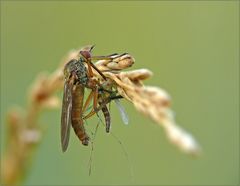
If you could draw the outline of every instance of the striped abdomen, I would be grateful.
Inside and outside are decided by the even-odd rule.
[[[102,108],[102,110],[105,120],[106,127],[106,131],[108,134],[110,130],[111,120],[110,114],[106,105],[105,104]]]
[[[84,88],[82,85],[76,84],[78,85],[75,85],[72,91],[72,116],[71,114],[72,120],[72,126],[75,132],[75,133],[82,142],[83,145],[88,145],[89,138],[85,131],[84,124],[82,117],[82,111],[84,96]]]

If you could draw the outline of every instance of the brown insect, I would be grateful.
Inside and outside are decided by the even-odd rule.
[[[75,132],[75,133],[82,143],[84,145],[88,145],[89,141],[89,137],[86,132],[84,126],[84,120],[90,117],[101,109],[105,115],[106,123],[109,127],[110,123],[110,115],[105,105],[111,101],[111,96],[104,100],[100,99],[98,102],[98,98],[102,98],[99,94],[99,88],[104,90],[98,80],[94,78],[93,73],[94,68],[106,81],[106,77],[102,73],[92,62],[92,60],[112,59],[111,56],[92,56],[91,53],[93,46],[79,52],[80,56],[79,59],[74,59],[70,61],[65,65],[64,70],[65,83],[64,84],[64,90],[62,106],[61,125],[61,139],[62,151],[65,152],[68,146],[70,133],[70,126],[71,124]],[[85,103],[84,103],[84,89],[87,88],[92,89]],[[93,108],[86,116],[82,115],[84,114],[91,101],[93,99]],[[88,68],[86,68],[85,63],[86,63]],[[98,107],[98,103],[100,106]]]

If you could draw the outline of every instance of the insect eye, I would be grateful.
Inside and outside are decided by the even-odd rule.
[[[88,51],[84,50],[79,52],[85,59],[87,59],[91,58],[91,53]]]

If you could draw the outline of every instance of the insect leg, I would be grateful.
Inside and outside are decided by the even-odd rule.
[[[98,98],[98,88],[96,87],[95,91],[94,89],[94,93],[93,106],[95,112],[97,110]]]
[[[93,94],[93,107],[91,111],[84,117],[82,118],[85,119],[86,119],[90,117],[99,111],[100,109],[99,110],[97,106],[98,102],[98,88],[94,88],[96,89],[92,90]]]
[[[88,97],[84,105],[82,110],[83,112],[84,113],[89,105],[92,98],[93,98],[94,92],[95,91],[91,91],[91,92]]]
[[[100,109],[101,111],[103,107],[111,101],[111,99],[107,99],[103,101],[99,106],[100,107],[98,107],[94,110],[89,113],[85,116],[82,118],[85,120],[89,118],[95,114],[96,113],[100,111]]]
[[[86,62],[88,67],[88,74],[91,79],[93,76],[93,72],[91,67],[91,63],[88,59]]]

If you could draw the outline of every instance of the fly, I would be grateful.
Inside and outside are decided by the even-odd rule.
[[[65,65],[64,70],[64,78],[65,76],[63,99],[62,103],[61,126],[61,139],[62,151],[65,152],[68,146],[70,133],[70,126],[71,124],[75,132],[75,133],[83,145],[88,145],[89,141],[89,137],[86,132],[84,127],[83,114],[92,99],[93,99],[93,108],[90,113],[86,116],[94,114],[97,109],[98,100],[97,102],[98,96],[99,82],[93,78],[93,74],[92,67],[102,76],[105,81],[107,79],[102,73],[92,62],[93,59],[113,59],[108,56],[101,56],[97,57],[95,56],[91,56],[91,51],[93,48],[93,46],[82,50],[79,53],[80,55],[79,59],[72,59]],[[84,97],[84,89],[87,88],[92,89],[86,101],[83,105]],[[87,69],[84,63],[86,63],[88,68]]]
[[[101,110],[105,119],[106,131],[108,133],[110,132],[111,122],[111,118],[109,110],[107,106],[112,100],[114,100],[119,111],[123,122],[124,124],[128,124],[129,120],[128,121],[128,116],[125,111],[124,107],[121,105],[120,100],[122,98],[124,98],[120,95],[117,95],[117,91],[115,90],[114,89],[114,85],[110,82],[106,81],[102,83],[101,82],[101,86],[98,91],[98,102],[99,106],[95,111],[94,113],[89,114],[83,118],[86,119],[90,117],[96,113]]]
[[[72,126],[76,135],[82,143],[84,145],[88,145],[90,139],[85,130],[84,125],[84,120],[90,117],[96,113],[101,109],[105,117],[106,127],[106,131],[109,132],[110,130],[111,119],[107,104],[111,102],[111,100],[116,99],[116,92],[112,92],[113,86],[111,83],[108,91],[106,86],[105,88],[105,83],[107,80],[103,73],[91,62],[94,60],[99,60],[114,61],[115,59],[125,55],[125,54],[120,55],[116,54],[105,56],[92,56],[91,52],[94,46],[86,47],[79,52],[79,58],[70,60],[64,67],[64,76],[65,80],[64,85],[64,89],[62,105],[61,124],[61,142],[62,150],[64,153],[67,149],[69,143],[70,131],[70,126]],[[93,69],[97,71],[102,77],[102,83],[94,77]],[[91,91],[84,104],[84,89],[86,88],[90,89]],[[91,111],[86,115],[84,115],[89,105],[93,99],[93,106]],[[122,108],[120,112],[121,114],[123,109]],[[87,66],[86,68],[85,63]],[[125,119],[126,122],[126,116]]]

